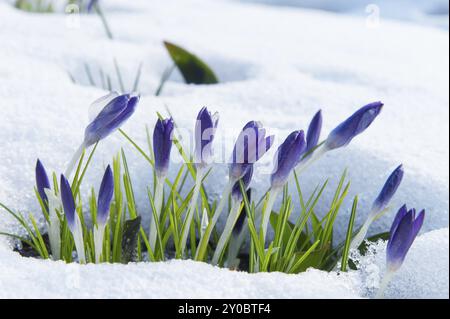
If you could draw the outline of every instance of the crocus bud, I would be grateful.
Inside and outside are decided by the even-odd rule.
[[[343,147],[349,144],[354,137],[360,134],[370,126],[370,125],[379,114],[381,112],[383,105],[381,102],[374,102],[363,107],[356,112],[346,120],[334,129],[329,135],[325,143],[325,147],[329,150],[338,148]]]
[[[421,211],[417,218],[415,208],[408,211],[405,204],[398,212],[395,218],[390,231],[390,237],[387,246],[387,267],[389,271],[394,272],[400,268],[410,248],[422,226],[424,220],[425,214],[424,210]]]
[[[232,197],[233,201],[237,202],[241,202],[243,198],[240,185],[240,181],[239,181],[234,184],[232,191]],[[247,171],[243,177],[241,179],[245,190],[248,190],[253,174],[253,165],[250,165]]]
[[[39,159],[38,158],[36,165],[35,171],[36,181],[37,190],[41,199],[43,202],[46,208],[48,208],[48,200],[47,196],[45,192],[45,189],[50,189],[50,185],[48,177],[44,167]]]
[[[75,216],[76,213],[75,208],[75,203],[71,187],[68,181],[64,175],[61,175],[60,181],[60,185],[61,197],[62,203],[69,228],[73,233],[76,229],[76,225]]]
[[[245,125],[236,142],[233,151],[232,161],[229,167],[230,180],[236,181],[243,177],[251,165],[255,163],[269,150],[273,143],[274,135],[266,137],[266,131],[260,122],[252,121]]]
[[[404,173],[403,167],[404,166],[400,165],[393,171],[387,180],[382,189],[380,193],[376,199],[373,204],[372,211],[376,212],[380,212],[385,209],[397,190],[402,180]]]
[[[305,153],[309,152],[311,150],[315,147],[317,146],[319,140],[322,127],[322,121],[323,123],[321,110],[319,110],[314,116],[309,125],[306,138],[307,146]]]
[[[103,177],[99,191],[97,209],[97,224],[101,225],[105,225],[109,215],[110,206],[114,191],[114,183],[112,171],[109,164],[108,165]]]
[[[168,119],[163,119],[165,120],[158,119],[154,130],[153,139],[153,145],[155,160],[155,169],[158,176],[162,177],[166,176],[168,170],[170,158],[170,154],[172,145],[172,137],[173,133],[174,125],[172,118]]]
[[[116,96],[111,100],[107,99],[112,95],[110,93],[109,95],[96,101],[104,100],[107,104],[103,108],[88,126],[85,131],[84,147],[87,147],[96,143],[113,132],[123,124],[133,113],[139,101],[140,97],[127,94]]]
[[[304,133],[302,130],[292,132],[286,139],[279,147],[275,155],[275,169],[271,176],[271,187],[276,188],[283,187],[285,183],[286,183],[291,172],[299,162],[303,153],[306,149],[306,143]]]
[[[217,113],[211,114],[204,106],[200,111],[197,117],[196,125],[195,130],[195,162],[198,168],[204,167],[211,163],[213,155],[212,144],[214,138],[218,123],[219,118]]]

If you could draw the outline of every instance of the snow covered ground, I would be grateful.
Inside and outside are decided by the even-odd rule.
[[[448,30],[449,4],[448,0],[379,0],[291,0],[237,0],[235,1],[252,2],[281,6],[286,6],[308,8],[323,10],[345,14],[364,15],[370,19],[374,18],[381,19],[397,19],[416,23],[444,28]]]
[[[259,119],[278,136],[278,142],[294,129],[305,128],[317,109],[321,108],[324,115],[324,134],[362,105],[377,100],[385,102],[384,111],[371,128],[345,149],[330,153],[301,177],[304,190],[309,192],[327,177],[331,177],[334,185],[344,168],[348,167],[352,186],[350,195],[360,194],[359,224],[390,171],[402,162],[407,175],[392,204],[395,209],[403,204],[428,210],[423,232],[440,229],[423,235],[412,248],[411,257],[387,293],[392,297],[448,297],[449,134],[449,49],[448,30],[386,20],[379,24],[368,24],[365,17],[347,16],[319,11],[253,4],[227,0],[129,1],[110,0],[102,3],[116,40],[108,41],[97,15],[76,16],[31,14],[15,10],[6,2],[0,2],[0,104],[2,119],[0,126],[0,201],[17,210],[39,214],[33,193],[35,160],[38,156],[49,170],[62,171],[81,141],[88,118],[88,104],[106,92],[89,85],[84,70],[85,63],[114,75],[113,57],[117,59],[123,71],[125,84],[131,87],[138,64],[144,62],[140,91],[142,98],[137,112],[123,128],[139,142],[145,144],[145,125],[152,127],[156,119],[155,111],[163,111],[168,106],[181,127],[192,128],[197,111],[204,105],[221,113],[220,131],[237,133],[248,120]],[[176,261],[158,264],[99,266],[81,266],[26,259],[11,251],[5,238],[0,239],[0,297],[47,297],[368,297],[372,286],[377,284],[373,273],[383,267],[383,251],[376,255],[374,268],[343,276],[312,271],[296,276],[265,274],[251,275],[221,270],[203,264]],[[153,96],[163,70],[171,63],[162,45],[162,40],[169,40],[193,51],[206,60],[217,73],[222,83],[214,86],[186,86],[177,74],[167,85],[161,97]],[[135,188],[140,211],[148,220],[148,205],[144,189],[152,178],[145,162],[116,134],[101,143],[93,165],[87,175],[86,185],[99,185],[101,169],[122,146],[126,149]],[[226,181],[226,165],[218,164],[206,184],[212,194],[217,194]],[[178,291],[136,289],[124,296],[123,285],[140,287],[142,283],[155,286],[177,285]],[[263,164],[257,171],[252,186],[261,192],[267,187],[268,177]],[[69,280],[74,273],[88,289],[73,290],[58,286],[62,280]],[[351,203],[349,199],[338,221],[337,236],[342,238]],[[395,212],[391,211],[373,227],[372,232],[387,231]],[[1,213],[0,230],[18,231],[14,222]],[[323,211],[332,196],[332,188],[325,195],[326,200],[318,209]],[[73,75],[79,84],[73,84],[67,72]],[[226,135],[224,139],[231,142],[235,136]]]

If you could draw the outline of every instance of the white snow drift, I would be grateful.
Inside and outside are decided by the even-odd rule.
[[[387,176],[400,163],[405,164],[406,176],[392,204],[393,210],[375,224],[371,232],[387,231],[395,212],[403,203],[428,211],[423,232],[448,227],[449,188],[448,59],[449,52],[448,31],[385,20],[377,27],[367,25],[365,19],[299,9],[290,9],[227,1],[188,0],[170,1],[125,1],[113,0],[102,3],[116,40],[108,41],[97,15],[67,16],[60,14],[31,14],[15,10],[8,3],[0,2],[0,107],[2,116],[0,128],[0,201],[14,209],[33,213],[43,221],[33,194],[35,160],[39,156],[48,170],[61,171],[80,142],[88,119],[88,104],[106,92],[88,85],[83,64],[88,63],[98,77],[98,67],[114,76],[113,57],[120,63],[126,87],[131,87],[138,64],[144,62],[140,91],[143,97],[137,111],[123,129],[145,146],[145,125],[153,126],[157,111],[164,112],[167,105],[180,126],[191,128],[199,108],[205,105],[221,114],[219,132],[237,132],[250,119],[260,120],[282,140],[292,130],[306,127],[316,110],[321,108],[324,115],[324,136],[337,124],[364,104],[377,100],[386,103],[383,112],[366,133],[356,138],[348,148],[330,153],[302,176],[301,183],[307,193],[329,176],[334,186],[346,166],[352,183],[350,196],[337,223],[336,236],[342,239],[353,195],[360,194],[360,208],[357,223],[361,222]],[[0,238],[0,291],[6,296],[31,297],[48,290],[46,297],[362,297],[370,295],[365,289],[369,286],[360,273],[338,276],[313,270],[297,276],[268,274],[250,275],[222,270],[198,263],[176,261],[158,264],[81,266],[26,259],[11,250],[6,238]],[[448,270],[448,229],[423,236],[412,248],[410,264],[400,273],[388,292],[390,297],[448,297],[448,278],[428,268],[437,264]],[[179,75],[174,75],[159,98],[153,96],[163,70],[172,63],[162,45],[162,40],[169,40],[193,51],[206,60],[217,73],[222,83],[214,86],[189,86],[182,83]],[[85,192],[92,186],[99,187],[102,170],[123,145],[127,153],[140,212],[148,222],[149,208],[145,190],[152,178],[145,161],[116,134],[101,143],[85,182]],[[217,195],[226,181],[226,165],[218,164],[206,184],[212,196]],[[268,185],[268,175],[262,172],[273,156],[269,153],[257,170],[252,186],[261,192]],[[88,288],[74,292],[59,283],[72,274],[73,268]],[[18,231],[16,223],[0,211],[0,230]],[[331,186],[318,209],[319,213],[325,210],[332,196]],[[178,292],[153,287],[177,285]],[[153,289],[139,288],[142,282]],[[69,72],[79,84],[71,83]],[[122,290],[123,285],[138,288]],[[234,136],[223,136],[230,143]],[[439,285],[430,286],[430,278]],[[378,266],[384,256],[380,251]]]

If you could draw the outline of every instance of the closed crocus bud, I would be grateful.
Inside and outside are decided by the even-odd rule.
[[[292,132],[279,147],[275,155],[275,169],[271,176],[271,187],[276,188],[283,187],[287,181],[290,174],[295,167],[299,162],[303,153],[306,149],[306,143],[304,133],[302,130]]]
[[[155,160],[155,169],[158,176],[162,177],[166,176],[168,170],[170,158],[170,154],[172,146],[172,136],[174,127],[174,123],[171,117],[170,119],[163,119],[165,120],[158,119],[154,129],[153,140],[153,145]]]
[[[48,208],[48,200],[47,196],[45,192],[45,189],[50,189],[50,185],[48,177],[44,167],[39,159],[38,158],[36,165],[35,172],[36,184],[38,193],[46,208]]]
[[[241,202],[243,198],[241,190],[240,181],[239,181],[234,184],[232,191],[232,197],[233,201],[237,202]],[[253,165],[250,165],[247,171],[243,177],[241,179],[245,190],[248,190],[253,174],[253,169],[254,171]]]
[[[380,193],[376,199],[373,204],[372,211],[376,212],[380,212],[385,209],[388,204],[396,192],[403,178],[404,172],[403,167],[404,166],[400,165],[393,171],[387,180],[382,189]]]
[[[97,224],[101,225],[105,225],[109,215],[110,206],[114,191],[114,183],[112,171],[109,165],[108,166],[103,177],[99,191],[97,209]]]
[[[356,112],[346,120],[334,129],[329,135],[325,143],[325,147],[329,150],[338,148],[343,147],[349,144],[354,137],[360,134],[370,126],[370,125],[379,114],[381,111],[384,103],[378,102],[374,102],[363,107]]]
[[[198,168],[202,168],[206,166],[211,163],[213,155],[212,145],[217,127],[219,118],[217,113],[211,114],[204,106],[200,111],[197,117],[196,125],[195,130],[195,162]]]
[[[306,137],[307,147],[305,151],[305,153],[309,152],[311,150],[315,147],[317,146],[319,140],[322,127],[322,121],[323,123],[321,110],[319,110],[314,116],[309,125]]]
[[[423,209],[416,218],[416,209],[407,210],[407,209],[405,204],[398,212],[395,218],[390,231],[390,237],[387,246],[387,265],[388,271],[393,272],[400,268],[410,248],[421,228],[425,217],[425,212]]]
[[[245,175],[250,166],[257,162],[270,148],[272,145],[274,140],[274,136],[266,136],[266,131],[260,122],[252,121],[245,125],[236,142],[233,150],[232,161],[229,168],[230,180],[233,181],[237,181]]]
[[[61,198],[65,214],[69,228],[73,233],[76,229],[76,225],[75,216],[76,212],[75,203],[71,187],[68,181],[64,175],[61,175],[60,184]]]
[[[104,107],[87,127],[85,131],[84,147],[87,147],[96,143],[110,134],[120,127],[134,112],[140,98],[139,96],[134,96],[127,94],[116,96],[110,94],[94,102],[97,104],[102,102],[102,101],[106,103]],[[108,98],[113,97],[112,100]]]

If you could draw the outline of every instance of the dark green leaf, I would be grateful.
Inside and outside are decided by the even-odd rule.
[[[164,41],[164,44],[170,55],[172,59],[180,71],[186,83],[191,84],[216,84],[219,82],[216,76],[212,70],[208,65],[193,54],[182,48],[170,42]]]
[[[139,230],[140,230],[141,217],[139,216],[133,219],[125,221],[122,240],[122,262],[125,263],[131,262],[135,260],[137,243]]]

